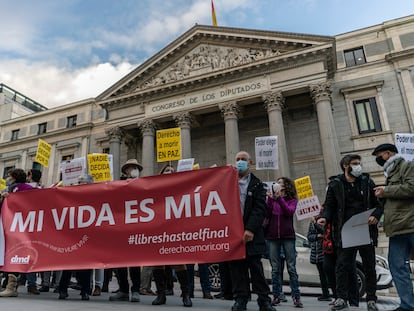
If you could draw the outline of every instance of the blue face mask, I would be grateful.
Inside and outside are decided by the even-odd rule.
[[[244,172],[248,169],[248,162],[243,160],[240,160],[236,162],[236,166],[239,173],[243,173]]]

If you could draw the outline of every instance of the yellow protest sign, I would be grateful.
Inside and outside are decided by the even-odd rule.
[[[305,176],[301,178],[299,178],[294,181],[295,183],[296,190],[298,195],[298,199],[300,200],[314,196],[312,187],[310,179],[310,176]]]
[[[180,128],[169,128],[171,129],[159,130],[156,132],[157,158],[157,162],[161,162],[177,160],[181,159],[181,133]]]
[[[6,188],[6,180],[2,178],[0,178],[0,190],[2,190]]]
[[[88,162],[89,174],[93,176],[93,178],[94,182],[111,181],[112,179],[110,167],[109,156],[108,154],[88,154],[87,157]]]
[[[38,146],[36,154],[35,161],[45,167],[48,167],[49,160],[51,153],[52,146],[45,141],[41,139],[39,139],[38,142]]]

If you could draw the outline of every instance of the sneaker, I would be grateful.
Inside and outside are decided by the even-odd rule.
[[[109,298],[110,301],[128,301],[129,299],[129,295],[128,293],[124,293],[120,291],[119,291],[113,295],[112,294]]]
[[[131,297],[130,302],[140,302],[140,297],[139,292],[131,292]]]
[[[280,301],[279,297],[274,297],[271,303],[272,306],[276,306],[276,305],[280,304],[281,301]]]
[[[331,297],[324,295],[320,296],[316,299],[319,301],[331,301],[332,299]]]
[[[346,302],[341,298],[337,298],[334,302],[334,304],[330,307],[330,311],[336,311],[349,310],[347,302]]]
[[[303,304],[300,299],[301,298],[294,298],[293,301],[293,303],[296,308],[303,308]]]
[[[279,298],[280,302],[288,302],[288,300],[285,295],[286,294],[282,293],[279,295]]]
[[[371,300],[367,302],[367,311],[378,311],[378,309],[375,301]]]

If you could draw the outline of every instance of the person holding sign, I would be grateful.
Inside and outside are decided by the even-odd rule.
[[[376,158],[377,164],[383,167],[386,180],[386,186],[375,187],[375,195],[384,201],[385,208],[384,217],[384,227],[386,235],[389,237],[389,252],[388,256],[390,268],[394,283],[401,301],[400,306],[394,310],[402,311],[414,310],[414,296],[409,264],[410,253],[414,247],[414,166],[411,161],[407,161],[399,155],[396,146],[392,144],[383,144],[376,147],[372,153]]]
[[[304,308],[300,298],[299,282],[296,267],[295,231],[293,225],[293,219],[298,201],[294,183],[290,178],[282,177],[277,180],[277,183],[273,184],[271,193],[268,193],[266,219],[268,220],[268,224],[265,236],[269,243],[270,248],[269,252],[272,269],[272,280],[276,280],[272,287],[274,298],[271,305],[276,305],[280,303],[281,287],[282,275],[280,254],[282,246],[285,253],[285,258],[289,275],[291,290],[294,306],[298,308]]]
[[[113,295],[112,294],[109,298],[110,301],[123,301],[140,302],[140,297],[139,292],[141,285],[141,267],[132,267],[126,268],[117,268],[117,275],[119,286],[119,291]],[[139,178],[139,175],[143,168],[141,164],[135,159],[130,159],[122,166],[121,171],[124,177],[123,179],[129,180],[130,179]],[[130,278],[132,283],[131,290],[131,297],[129,297],[129,290],[128,271],[129,269]]]
[[[343,173],[330,178],[327,190],[322,216],[318,219],[317,224],[324,226],[328,223],[332,225],[333,239],[336,249],[337,258],[335,272],[336,270],[336,284],[337,298],[332,306],[331,310],[348,310],[349,290],[350,286],[349,281],[349,275],[356,272],[354,268],[357,251],[359,251],[363,263],[363,267],[366,276],[367,304],[368,311],[378,311],[376,304],[377,298],[376,294],[375,247],[377,244],[378,233],[377,224],[383,212],[383,207],[376,197],[374,192],[375,184],[368,174],[362,173],[361,156],[356,154],[351,154],[343,157],[339,163]],[[364,245],[360,245],[344,248],[342,243],[343,239],[341,233],[345,223],[354,216],[370,209],[374,209],[368,221],[371,243]]]
[[[235,302],[232,307],[232,311],[245,311],[250,294],[250,279],[252,283],[252,289],[258,296],[257,300],[260,311],[276,311],[271,305],[270,291],[264,275],[261,259],[265,252],[265,242],[263,229],[262,225],[264,220],[266,209],[266,194],[263,183],[255,176],[251,173],[249,169],[251,162],[250,155],[245,151],[241,151],[236,154],[236,166],[239,178],[240,202],[240,206],[242,213],[244,228],[244,234],[242,238],[246,248],[246,259],[230,261],[229,264]]]

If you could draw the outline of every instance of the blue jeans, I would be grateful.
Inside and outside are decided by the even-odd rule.
[[[290,286],[293,299],[294,298],[300,298],[300,294],[299,285],[298,275],[296,269],[296,256],[295,239],[280,239],[276,240],[270,240],[270,260],[272,268],[272,281],[275,281],[272,285],[272,289],[274,297],[278,297],[281,293],[282,284],[281,284],[283,270],[282,272],[281,267],[281,256],[280,256],[282,245],[285,252],[285,258],[288,272],[290,280]]]
[[[414,309],[414,298],[412,282],[410,276],[409,261],[409,257],[411,249],[414,248],[414,233],[410,233],[408,234],[403,234],[390,237],[389,242],[389,252],[388,257],[390,268],[394,283],[401,301],[400,306],[402,308],[412,310]]]

